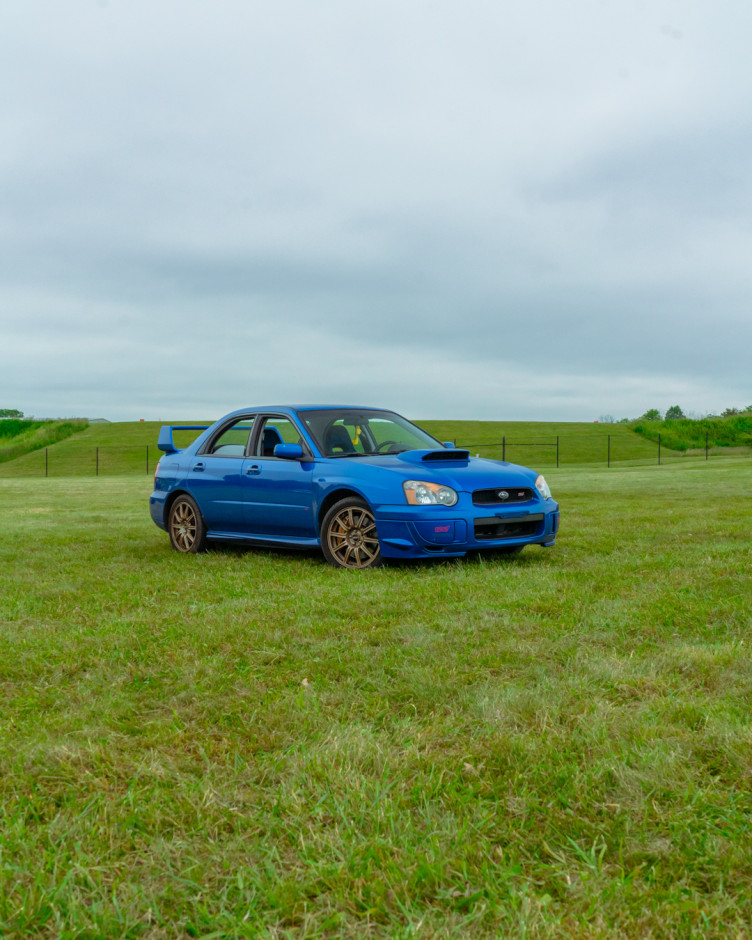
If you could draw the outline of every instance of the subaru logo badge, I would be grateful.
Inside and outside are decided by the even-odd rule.
[[[502,500],[506,500],[509,496],[509,495],[508,491],[504,490],[499,490],[497,496]]]

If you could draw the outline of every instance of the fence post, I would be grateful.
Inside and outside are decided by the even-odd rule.
[[[556,464],[557,470],[559,467],[559,437],[557,434],[556,441]]]
[[[658,437],[658,463],[660,466],[661,462],[661,436],[659,432]]]
[[[99,449],[100,448],[96,447],[96,476],[98,476],[99,468]]]
[[[506,440],[505,435],[503,435],[502,442],[502,461],[506,461],[506,454],[505,456],[506,448]]]
[[[610,444],[611,436],[609,433],[608,438],[607,453],[607,467],[610,468]]]

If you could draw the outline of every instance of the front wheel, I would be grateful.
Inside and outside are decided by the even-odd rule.
[[[168,520],[168,531],[172,547],[176,550],[183,553],[197,553],[203,550],[206,544],[206,527],[198,506],[194,500],[188,495],[181,495],[174,502],[170,508]]]
[[[383,563],[378,541],[374,516],[366,503],[358,498],[348,497],[334,504],[325,515],[321,528],[321,546],[326,560],[337,567],[362,569],[378,567]]]

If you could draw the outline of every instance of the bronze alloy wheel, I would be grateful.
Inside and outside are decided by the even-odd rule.
[[[367,505],[358,499],[348,498],[337,503],[328,512],[322,526],[322,548],[327,559],[331,563],[340,567],[361,569],[379,566],[382,562],[374,517]]]
[[[197,505],[190,496],[181,496],[173,504],[170,510],[168,528],[172,546],[178,551],[186,553],[195,553],[201,551],[205,543],[205,526]]]

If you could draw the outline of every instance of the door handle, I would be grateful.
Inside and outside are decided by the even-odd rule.
[[[245,470],[247,475],[255,475],[261,473],[261,467],[258,465],[252,465]]]
[[[195,465],[192,468],[194,472],[201,472],[205,469],[205,465],[200,462]]]

